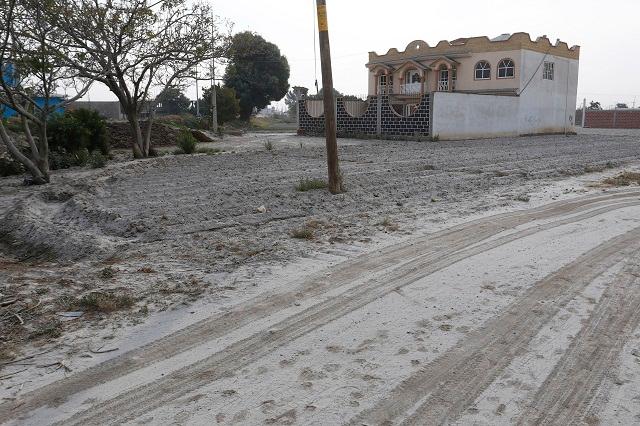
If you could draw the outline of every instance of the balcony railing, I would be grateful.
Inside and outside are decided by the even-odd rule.
[[[437,91],[449,91],[449,81],[445,80],[440,80],[442,81],[438,81]]]
[[[378,94],[393,94],[393,86],[383,85],[379,85],[378,88]]]
[[[413,94],[417,94],[421,93],[421,83],[409,83],[407,84],[402,84],[400,87],[400,94],[410,95]]]

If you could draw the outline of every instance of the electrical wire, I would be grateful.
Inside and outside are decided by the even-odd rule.
[[[540,68],[544,62],[548,55],[551,49],[551,46],[547,51],[536,69],[536,70],[532,75],[528,82],[526,84],[518,94],[518,96],[521,96],[523,92],[524,92],[535,77],[537,74]]]
[[[314,59],[314,70],[315,84],[317,95],[319,92],[318,80],[317,71],[317,50],[316,33],[317,25],[316,4],[316,0],[312,0],[313,18],[314,23],[313,28],[313,37]]]

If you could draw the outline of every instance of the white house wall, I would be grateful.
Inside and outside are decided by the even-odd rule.
[[[519,98],[510,96],[483,95],[442,92],[434,92],[433,99],[432,134],[443,140],[450,140],[476,138],[484,138],[519,135]]]
[[[545,54],[522,49],[520,81],[520,134],[551,133],[565,132],[565,130],[574,131],[579,65],[577,60],[553,56],[545,56]],[[555,63],[554,80],[543,80],[544,61]]]
[[[579,65],[577,60],[553,56],[522,49],[520,60],[520,96],[504,96],[435,92],[433,104],[432,134],[443,140],[495,137],[519,135],[569,132],[574,131]],[[554,62],[554,80],[543,80],[544,62]]]

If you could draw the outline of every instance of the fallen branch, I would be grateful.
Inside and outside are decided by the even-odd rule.
[[[46,368],[56,366],[58,367],[53,371],[56,371],[62,368],[67,372],[72,372],[71,368],[66,365],[63,361],[60,361],[49,364],[48,364],[37,366],[39,368]]]
[[[89,346],[89,351],[94,354],[102,354],[117,351],[120,349],[118,348],[109,349],[105,350],[100,350],[103,348],[96,349],[98,350],[92,350]]]
[[[0,302],[0,307],[4,307],[9,306],[17,302],[19,300],[17,299],[11,299],[13,300],[3,301],[5,302]]]

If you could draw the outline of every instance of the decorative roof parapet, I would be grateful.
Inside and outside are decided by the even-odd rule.
[[[538,37],[534,42],[528,33],[518,32],[502,40],[493,41],[486,36],[457,39],[451,42],[445,40],[441,41],[434,47],[429,46],[425,41],[417,40],[408,44],[404,51],[400,52],[395,48],[391,48],[385,55],[379,55],[375,52],[370,52],[368,66],[382,61],[389,61],[426,58],[430,56],[460,53],[475,53],[501,51],[516,50],[524,49],[542,53],[548,53],[555,56],[578,60],[580,55],[580,46],[575,45],[569,48],[568,44],[559,40],[554,45],[546,36]]]

